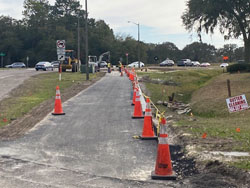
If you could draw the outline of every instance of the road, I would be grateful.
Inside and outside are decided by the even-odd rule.
[[[41,188],[46,187],[113,187],[117,188],[122,187],[182,187],[178,182],[170,181],[159,181],[151,180],[151,172],[154,168],[155,164],[157,145],[157,141],[143,141],[132,138],[133,136],[141,134],[143,122],[143,120],[133,119],[131,117],[133,110],[131,103],[130,96],[132,88],[130,81],[125,76],[121,78],[118,72],[112,72],[90,87],[69,100],[63,104],[63,109],[66,114],[65,116],[52,116],[50,114],[22,138],[16,140],[0,142],[0,184],[2,188],[30,188],[37,187]]]
[[[23,83],[23,81],[34,75],[42,73],[47,73],[44,71],[35,71],[35,69],[6,69],[4,70],[0,70],[0,88],[1,86],[0,93],[0,100],[1,100],[9,95],[8,94],[11,90],[15,88],[19,85]],[[48,72],[50,72],[49,70]]]

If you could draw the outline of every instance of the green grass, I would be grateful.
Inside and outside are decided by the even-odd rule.
[[[173,92],[174,93],[177,100],[187,103],[190,102],[191,98],[193,92],[205,85],[209,80],[216,76],[220,74],[222,72],[219,70],[204,70],[198,69],[200,70],[191,70],[187,71],[187,70],[172,72],[166,73],[168,72],[160,73],[153,72],[151,73],[138,73],[139,76],[148,76],[152,79],[157,79],[161,80],[165,83],[168,81],[173,82],[177,85],[176,86],[149,83],[145,83],[147,87],[151,93],[152,100],[157,103],[157,100],[168,100],[168,96],[171,96]]]
[[[231,83],[231,88],[232,96],[235,96],[245,94],[249,104],[250,102],[250,73],[236,74],[222,73],[220,69],[214,70],[203,70],[197,69],[195,70],[188,70],[169,73],[154,72],[152,73],[141,73],[138,75],[142,76],[146,75],[153,79],[167,80],[171,80],[177,83],[177,86],[173,86],[158,84],[146,83],[146,86],[149,91],[151,98],[154,103],[159,100],[167,100],[167,96],[170,96],[172,92],[176,92],[176,100],[191,104],[192,112],[195,116],[191,118],[188,114],[181,117],[177,124],[177,128],[183,131],[191,134],[193,139],[202,141],[202,134],[206,131],[208,141],[211,140],[211,143],[216,145],[222,143],[222,148],[216,148],[217,150],[232,151],[239,151],[250,152],[250,110],[233,113],[229,113],[226,103],[226,98],[228,98],[227,79],[229,79]],[[244,158],[241,163],[232,164],[240,168],[250,169],[250,163],[249,158]],[[240,132],[236,132],[236,128],[240,128]],[[161,92],[164,89],[166,93]],[[195,121],[190,120],[190,119],[195,119]]]
[[[250,170],[250,160],[244,160],[244,159],[239,161],[231,163],[229,164],[231,165],[241,169]]]
[[[232,139],[236,142],[230,146],[233,151],[245,151],[250,152],[250,128],[249,124],[250,120],[250,111],[248,110],[233,113],[229,113],[226,103],[226,98],[228,98],[228,93],[226,84],[226,80],[230,78],[231,84],[231,90],[233,96],[245,94],[248,100],[250,97],[250,85],[248,84],[250,81],[250,73],[245,73],[243,74],[224,74],[219,76],[207,85],[193,93],[191,101],[192,106],[192,110],[197,120],[193,122],[184,121],[178,123],[181,125],[187,124],[192,127],[196,130],[196,136],[200,135],[204,132],[207,132],[209,137],[223,139]],[[240,133],[236,132],[236,127],[241,129]]]
[[[58,73],[47,73],[45,74],[40,74],[30,78],[30,79],[25,81],[20,88],[13,92],[12,96],[6,98],[0,102],[0,127],[5,125],[29,112],[32,108],[38,105],[44,101],[49,99],[55,96],[55,89],[57,85],[59,85],[61,93],[67,88],[69,88],[73,84],[77,84],[77,83],[86,81],[86,74],[74,73],[75,74],[69,73],[62,73],[62,79],[60,82],[58,79]],[[90,74],[90,79],[96,78],[96,74]],[[2,121],[6,117],[7,122]]]

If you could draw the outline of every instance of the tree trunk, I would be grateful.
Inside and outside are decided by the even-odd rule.
[[[245,61],[246,63],[250,63],[250,38],[244,41],[245,52],[244,53]]]

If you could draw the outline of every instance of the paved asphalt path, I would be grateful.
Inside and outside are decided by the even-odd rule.
[[[33,69],[4,69],[0,70],[0,100],[7,96],[7,95],[11,90],[15,88],[22,83],[23,83],[23,81],[34,75],[42,73],[47,73],[44,71],[35,71],[34,67]],[[51,71],[46,71],[49,72]]]
[[[8,141],[0,142],[0,188],[5,188],[64,187],[70,188],[73,187],[147,187],[153,188],[164,187],[183,187],[176,182],[172,181],[159,181],[151,180],[151,172],[154,168],[155,164],[157,145],[156,141],[144,141],[132,138],[133,136],[141,134],[143,119],[131,119],[133,108],[131,104],[130,96],[132,88],[131,84],[127,77],[120,77],[119,72],[112,72],[90,87],[69,100],[63,104],[63,109],[66,114],[65,116],[52,116],[50,114],[22,138],[12,141]]]

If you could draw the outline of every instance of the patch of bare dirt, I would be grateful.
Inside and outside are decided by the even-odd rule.
[[[17,119],[13,121],[9,124],[1,128],[0,129],[0,139],[3,140],[10,140],[19,137],[23,135],[32,128],[40,121],[49,113],[53,110],[54,106],[54,98],[45,101],[38,106],[34,108],[28,113],[22,117]],[[83,82],[79,82],[74,84],[70,87],[66,89],[62,92],[61,93],[62,102],[64,102],[71,98],[97,81],[103,76],[106,74],[102,72],[102,73],[97,74],[98,76],[94,79],[90,81]],[[15,93],[22,93],[25,88],[25,86],[21,85],[15,89],[11,92]]]

